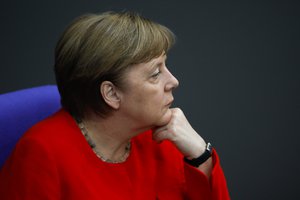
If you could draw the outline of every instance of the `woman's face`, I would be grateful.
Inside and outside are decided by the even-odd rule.
[[[163,54],[162,55],[146,63],[137,64],[131,67],[125,75],[125,90],[121,92],[121,105],[120,109],[124,112],[125,116],[130,118],[134,124],[132,125],[140,126],[146,128],[151,128],[155,126],[161,126],[167,124],[171,118],[171,110],[169,109],[173,101],[173,97],[172,93],[173,89],[177,87],[179,83],[177,79],[173,76],[167,68],[165,63],[167,55]]]

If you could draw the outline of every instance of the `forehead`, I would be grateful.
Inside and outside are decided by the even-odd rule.
[[[132,66],[133,71],[146,71],[146,72],[150,70],[151,71],[152,69],[157,67],[157,65],[159,65],[165,62],[165,61],[167,57],[168,56],[164,53],[162,54],[158,57],[154,58],[147,62],[137,64]]]

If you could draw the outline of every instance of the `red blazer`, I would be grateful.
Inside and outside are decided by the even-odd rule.
[[[131,154],[124,163],[115,164],[102,162],[94,153],[84,138],[72,117],[65,110],[61,110],[52,116],[34,126],[21,138],[12,154],[0,171],[0,199],[5,200],[25,199],[32,200],[47,200],[70,199],[95,200],[99,199],[146,200],[160,199],[165,200],[189,199],[206,200],[228,200],[229,196],[224,176],[216,152],[213,152],[213,162],[214,166],[210,180],[199,170],[183,162],[183,156],[171,142],[165,141],[159,144],[152,140],[151,131],[144,132],[131,140]]]

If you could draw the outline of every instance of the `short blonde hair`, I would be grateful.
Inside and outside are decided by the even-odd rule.
[[[63,107],[72,114],[83,119],[85,113],[88,108],[92,110],[97,114],[104,117],[110,113],[111,109],[103,100],[99,90],[100,86],[103,81],[110,81],[118,87],[122,88],[122,78],[126,69],[132,65],[149,61],[154,58],[160,56],[164,51],[166,54],[175,42],[175,36],[168,28],[143,17],[135,13],[129,12],[123,12],[119,13],[113,12],[107,12],[100,14],[90,14],[84,15],[74,20],[67,28],[62,35],[57,44],[55,51],[55,73],[57,84],[61,97],[61,102]]]

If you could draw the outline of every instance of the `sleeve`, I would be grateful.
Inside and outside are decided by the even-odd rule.
[[[39,199],[50,200],[59,199],[59,182],[57,170],[54,160],[50,155],[51,155],[45,146],[33,139],[27,137],[20,140],[12,154],[3,167],[0,172],[0,194],[2,200],[14,200],[18,199],[27,200],[35,200]]]
[[[184,170],[186,186],[186,191],[187,199],[194,200],[206,199],[217,200],[230,200],[230,198],[227,186],[226,181],[222,168],[221,169],[219,158],[215,150],[213,150],[212,158],[213,160],[213,167],[210,179],[208,179],[206,175],[196,168],[185,163],[184,164]]]

